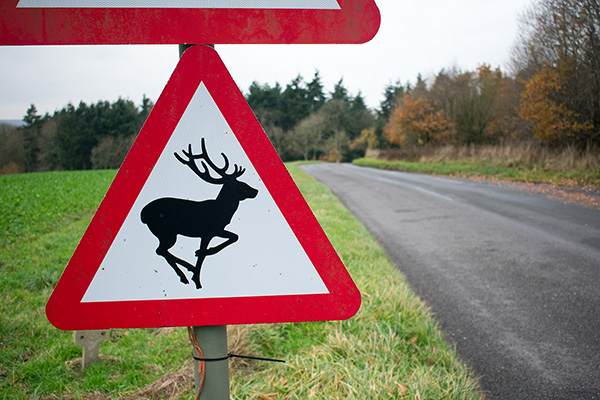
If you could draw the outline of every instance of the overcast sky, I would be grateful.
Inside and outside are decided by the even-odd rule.
[[[216,49],[239,87],[245,94],[252,81],[273,85],[278,81],[283,87],[300,73],[309,82],[318,69],[327,93],[333,89],[333,85],[342,78],[351,95],[361,92],[370,107],[377,108],[382,99],[385,86],[396,81],[414,82],[418,73],[429,79],[443,68],[456,66],[464,70],[471,70],[483,63],[504,68],[510,63],[510,53],[518,34],[517,18],[532,0],[375,0],[380,9],[382,18],[380,30],[372,41],[361,45],[217,45]],[[82,100],[89,104],[102,100],[113,101],[120,97],[130,99],[139,105],[144,94],[153,100],[157,99],[178,62],[178,45],[164,45],[160,46],[0,46],[0,119],[21,119],[31,103],[35,104],[40,114],[52,113],[70,102],[76,105]]]

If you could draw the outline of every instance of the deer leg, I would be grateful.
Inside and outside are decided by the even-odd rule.
[[[192,272],[195,270],[194,266],[186,261],[179,258],[169,253],[176,263],[184,267],[189,271]]]
[[[239,239],[238,235],[232,232],[226,231],[224,230],[223,232],[215,236],[225,238],[228,240],[216,246],[206,250],[206,255],[212,255],[217,253],[224,249],[226,247],[234,243]]]
[[[203,262],[206,257],[208,244],[210,240],[201,239],[200,248],[195,252],[196,258],[197,256],[196,267],[194,268],[194,272],[192,280],[195,284],[197,289],[201,289],[202,287],[200,280],[201,269]]]
[[[179,277],[181,282],[185,284],[186,284],[190,283],[185,275],[177,265],[177,257],[174,256],[167,251],[163,253],[159,253],[157,249],[157,254],[158,254],[165,258],[165,259],[168,263],[173,269]]]
[[[185,266],[189,270],[194,270],[193,266],[185,261],[178,258],[171,254],[168,250],[174,245],[176,241],[176,236],[175,238],[170,239],[165,243],[164,241],[160,241],[159,247],[156,250],[156,254],[162,256],[173,269],[179,277],[181,282],[185,284],[190,284],[187,278],[185,275],[177,265],[178,264]]]

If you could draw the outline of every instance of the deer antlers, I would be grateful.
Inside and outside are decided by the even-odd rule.
[[[214,184],[222,184],[227,179],[236,179],[244,173],[245,169],[235,164],[233,173],[227,175],[227,170],[229,167],[229,161],[227,157],[224,153],[221,153],[225,163],[224,167],[220,168],[215,165],[210,158],[207,152],[204,137],[201,140],[201,154],[193,154],[191,144],[188,145],[188,151],[182,150],[182,152],[187,158],[187,160],[182,157],[178,154],[174,153],[175,157],[183,164],[188,166],[195,174],[205,181]],[[211,175],[208,166],[220,176],[220,178],[215,178]],[[204,171],[201,171],[196,163],[197,158],[201,160],[200,164],[202,165]]]

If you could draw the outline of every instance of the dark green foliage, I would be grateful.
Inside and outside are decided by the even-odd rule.
[[[308,90],[302,77],[299,74],[291,83],[287,85],[281,96],[281,100],[280,105],[282,113],[281,126],[284,131],[291,130],[299,121],[308,116],[312,108],[311,99],[310,99]]]
[[[362,131],[375,126],[374,116],[365,103],[364,99],[360,93],[353,98],[343,84],[343,78],[338,82],[328,98],[325,94],[318,70],[308,84],[299,74],[283,91],[278,83],[273,87],[255,82],[250,86],[247,100],[280,156],[283,160],[306,159],[324,159],[332,161],[346,161],[358,156],[364,155],[364,150],[351,150],[351,143],[361,136]]]
[[[71,103],[50,115],[40,116],[32,103],[24,118],[25,125],[11,133],[0,131],[0,144],[5,144],[8,150],[0,152],[0,173],[9,173],[64,170],[110,169],[119,167],[138,133],[153,107],[153,102],[144,96],[139,109],[132,101],[120,98],[114,102],[102,101],[92,104],[81,102],[76,106]],[[335,84],[332,92],[327,95],[318,70],[308,83],[300,74],[283,88],[278,82],[274,86],[254,82],[250,85],[246,99],[283,161],[299,159],[321,159],[333,161],[347,161],[364,155],[365,147],[352,144],[367,130],[376,127],[375,115],[367,106],[361,93],[355,96],[351,95],[341,79]],[[381,137],[381,128],[375,134]]]
[[[82,101],[76,109],[70,104],[55,114],[52,118],[57,120],[56,133],[56,141],[58,145],[60,169],[73,170],[89,169],[93,167],[92,156],[93,150],[106,138],[129,138],[136,134],[140,128],[142,115],[134,104],[128,100],[120,99],[111,104],[105,100],[89,106]],[[101,167],[115,166],[115,162],[104,162],[100,160],[95,164]],[[115,151],[124,156],[129,148]],[[130,141],[119,141],[125,146]],[[148,104],[146,104],[143,113],[147,112]],[[117,167],[121,162],[117,162]]]
[[[24,172],[24,143],[22,134],[18,128],[9,124],[0,124],[0,174],[7,174]]]
[[[384,100],[382,100],[380,104],[380,108],[378,113],[383,119],[387,121],[392,111],[404,94],[407,89],[397,81],[396,83],[387,85],[384,91]]]
[[[249,88],[249,92],[246,99],[251,108],[266,129],[269,127],[280,125],[282,111],[280,107],[281,93],[281,88],[278,83],[272,88],[267,84],[261,85],[254,81]]]
[[[37,113],[37,108],[32,104],[23,119],[26,125],[22,128],[24,160],[24,169],[27,173],[33,171],[35,168],[39,151],[39,147],[37,141],[37,137],[39,134],[41,128],[42,118]]]
[[[32,103],[24,118],[25,125],[11,132],[0,131],[0,142],[7,150],[0,149],[0,174],[60,170],[77,170],[118,168],[121,164],[154,105],[145,95],[139,108],[132,101],[120,98],[116,102],[100,101],[89,105],[82,101],[76,107],[71,103],[50,115],[40,116]],[[362,135],[364,130],[375,127],[374,113],[368,108],[362,95],[352,96],[340,79],[327,97],[318,70],[308,83],[300,74],[283,88],[278,82],[274,86],[253,82],[249,88],[246,99],[283,161],[299,159],[322,159],[334,161],[347,161],[364,155],[365,147],[352,144]],[[375,133],[381,137],[381,128]]]
[[[307,84],[308,97],[311,103],[311,111],[316,111],[325,103],[326,99],[324,92],[324,88],[319,75],[319,71],[316,71],[314,75],[313,80]]]
[[[105,168],[118,168],[128,151],[135,136],[139,131],[154,105],[152,101],[144,96],[140,110],[132,101],[120,98],[114,102],[102,101],[89,105],[81,101],[77,107],[71,103],[51,115],[39,116],[35,105],[31,105],[23,119],[24,124],[21,128],[4,126],[0,131],[0,174],[10,173],[61,170],[79,170]]]

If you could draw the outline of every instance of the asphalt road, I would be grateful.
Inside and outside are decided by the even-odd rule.
[[[382,244],[416,293],[429,304],[449,341],[455,344],[459,356],[474,370],[488,399],[600,399],[600,210],[550,199],[545,196],[508,188],[493,183],[377,170],[345,164],[311,164],[301,168],[329,187]]]

